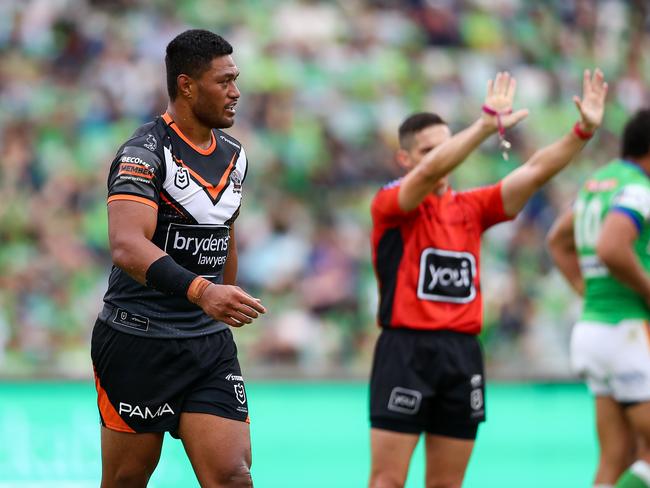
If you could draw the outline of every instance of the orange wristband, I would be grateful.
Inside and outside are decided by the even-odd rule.
[[[189,301],[195,304],[198,304],[198,302],[207,288],[211,283],[211,282],[201,276],[197,276],[190,284],[187,293],[187,297]]]

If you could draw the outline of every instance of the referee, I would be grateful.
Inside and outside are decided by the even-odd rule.
[[[202,487],[252,487],[250,472],[251,456],[247,397],[230,326],[237,327],[250,323],[266,310],[259,301],[234,285],[237,271],[235,221],[239,213],[248,166],[246,155],[241,143],[221,130],[233,125],[240,93],[235,82],[240,73],[231,55],[233,47],[219,35],[203,30],[188,30],[170,41],[165,54],[169,103],[166,113],[141,127],[118,150],[108,175],[108,213],[110,248],[114,264],[104,302],[93,331],[91,351],[101,423],[102,487],[145,487],[158,462],[165,431],[181,440]]]
[[[370,384],[370,410],[372,463],[369,484],[371,488],[403,487],[411,457],[420,436],[424,432],[426,451],[426,487],[431,488],[456,488],[461,486],[480,423],[485,420],[483,357],[477,336],[482,326],[482,307],[480,289],[480,238],[485,229],[515,217],[535,191],[570,162],[601,123],[607,86],[600,71],[592,75],[586,70],[583,82],[583,99],[574,98],[581,117],[571,131],[553,144],[536,152],[530,159],[499,182],[482,188],[459,192],[450,189],[446,176],[490,135],[498,131],[505,151],[508,147],[503,132],[527,116],[527,111],[512,112],[516,81],[506,73],[500,73],[490,82],[481,117],[468,128],[452,136],[446,123],[436,114],[422,113],[409,116],[400,127],[397,159],[407,175],[379,190],[371,205],[373,262],[378,281],[380,298],[378,318],[382,331],[376,346]]]

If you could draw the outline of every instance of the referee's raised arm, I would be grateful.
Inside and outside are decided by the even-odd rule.
[[[503,204],[506,212],[510,217],[515,216],[538,189],[569,164],[574,157],[581,151],[601,123],[603,117],[608,86],[600,69],[596,69],[592,75],[589,70],[585,70],[583,76],[583,91],[582,98],[574,97],[574,102],[578,108],[580,119],[566,135],[550,145],[539,150],[524,164],[503,178],[502,189]]]
[[[446,128],[447,136],[445,141],[445,134],[440,134],[441,143],[433,147],[425,147],[418,149],[426,152],[417,166],[411,168],[407,167],[409,171],[402,182],[398,196],[399,205],[403,211],[407,212],[416,208],[433,189],[439,180],[444,177],[465,160],[469,154],[488,137],[496,132],[514,126],[528,115],[528,110],[519,110],[513,113],[512,109],[516,88],[516,81],[508,72],[496,74],[495,80],[489,80],[487,86],[487,93],[480,118],[466,129],[450,137],[448,127],[442,125],[438,127],[439,132]],[[398,161],[403,167],[406,160],[400,153],[407,150],[404,146],[404,141],[400,140],[401,149],[398,155]]]

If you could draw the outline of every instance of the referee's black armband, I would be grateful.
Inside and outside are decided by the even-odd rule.
[[[185,297],[192,282],[198,275],[186,269],[175,262],[171,256],[166,255],[153,262],[146,271],[146,285],[156,290],[169,295]]]

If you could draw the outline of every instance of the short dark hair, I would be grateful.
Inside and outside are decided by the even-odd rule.
[[[409,149],[415,134],[430,126],[442,124],[443,125],[447,125],[445,121],[437,114],[428,112],[419,112],[411,115],[405,119],[399,127],[398,132],[400,148],[405,149]]]
[[[174,100],[177,96],[177,77],[181,74],[185,74],[193,78],[200,76],[208,67],[214,58],[232,54],[233,48],[227,41],[220,36],[207,30],[198,29],[186,30],[178,35],[167,45],[165,58],[168,94],[170,99]]]
[[[650,153],[650,108],[645,108],[636,112],[626,124],[623,132],[621,150],[621,157],[626,158],[642,157]]]

